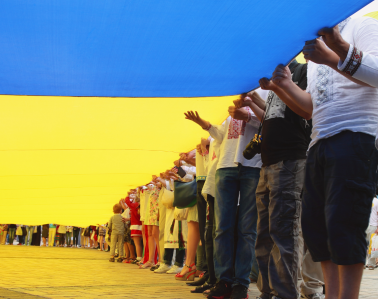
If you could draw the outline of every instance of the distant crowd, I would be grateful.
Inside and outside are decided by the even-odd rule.
[[[0,224],[0,245],[19,245],[34,246],[65,247],[88,248],[97,249],[103,251],[109,251],[109,249],[105,238],[107,231],[107,225],[91,226],[84,228],[72,226],[66,226],[53,224],[49,224],[33,226],[10,224]]]

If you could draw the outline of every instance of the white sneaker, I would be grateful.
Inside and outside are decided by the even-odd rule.
[[[166,264],[161,264],[159,268],[155,270],[154,269],[154,273],[160,274],[165,273],[172,268],[170,267],[172,266],[170,266]]]
[[[183,268],[184,267],[180,267],[176,265],[174,265],[170,270],[165,273],[170,274],[176,274],[181,272]]]

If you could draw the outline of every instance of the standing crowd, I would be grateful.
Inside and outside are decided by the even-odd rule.
[[[257,299],[294,299],[299,297],[317,299],[358,299],[363,270],[376,268],[376,260],[370,257],[369,244],[372,236],[378,234],[377,178],[378,152],[376,148],[376,136],[378,124],[378,20],[367,17],[353,19],[349,18],[333,28],[325,28],[319,31],[320,38],[305,43],[303,51],[307,64],[299,64],[294,60],[288,66],[278,65],[270,79],[263,78],[259,81],[261,89],[240,96],[228,110],[230,116],[220,125],[212,124],[201,117],[198,112],[188,111],[184,116],[208,131],[210,138],[201,140],[194,151],[181,154],[174,167],[152,177],[152,181],[129,191],[128,196],[113,207],[114,214],[109,223],[111,234],[111,262],[115,261],[115,247],[119,253],[117,261],[138,264],[140,269],[152,269],[156,274],[167,273],[196,287],[190,292],[202,292],[210,299],[232,298],[241,299],[248,298],[248,284],[255,281],[261,293]],[[128,250],[137,249],[124,260],[122,245],[126,240]],[[130,218],[122,217],[121,212],[129,210]]]
[[[23,245],[28,246],[61,247],[84,248],[88,248],[97,249],[103,251],[109,251],[108,244],[105,237],[108,230],[106,225],[91,226],[84,228],[52,224],[32,226],[12,224],[0,224],[0,245]]]
[[[378,203],[376,198],[378,154],[375,144],[378,124],[378,21],[367,17],[344,20],[335,28],[325,28],[319,31],[320,38],[304,43],[303,54],[308,63],[300,64],[293,60],[288,66],[278,65],[270,79],[260,79],[260,89],[240,96],[228,110],[230,116],[220,125],[212,124],[193,111],[185,113],[186,118],[202,127],[210,136],[199,143],[194,151],[182,154],[169,169],[153,176],[150,182],[129,191],[128,196],[115,204],[107,228],[98,235],[110,241],[110,262],[134,263],[141,269],[149,269],[156,274],[174,274],[176,279],[196,287],[190,292],[204,294],[210,299],[248,299],[248,285],[254,281],[261,293],[256,299],[294,299],[298,298],[323,299],[358,299],[364,267],[373,270],[377,262],[369,256],[368,246],[373,234],[378,234]],[[16,229],[15,225],[8,227],[8,234],[13,236]],[[65,226],[59,234],[68,234]]]

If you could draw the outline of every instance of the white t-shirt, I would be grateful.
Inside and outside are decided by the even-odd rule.
[[[378,227],[378,199],[376,196],[373,200],[373,204],[371,213],[370,218],[369,225],[372,226]]]
[[[313,126],[310,147],[314,145],[318,140],[333,136],[343,131],[348,130],[354,132],[360,132],[375,136],[376,134],[378,119],[378,88],[367,87],[354,83],[328,66],[316,64],[310,61],[308,64],[308,85],[307,90],[311,95],[313,106],[313,116],[312,114]],[[365,53],[378,56],[378,22],[371,18],[363,18],[350,19],[341,30],[341,35],[346,41]]]

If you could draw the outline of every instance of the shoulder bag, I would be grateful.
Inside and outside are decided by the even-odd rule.
[[[195,179],[193,181],[189,182],[185,182],[175,181],[174,184],[174,199],[173,206],[179,209],[182,209],[192,207],[197,203],[197,183]]]

